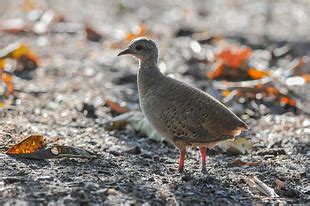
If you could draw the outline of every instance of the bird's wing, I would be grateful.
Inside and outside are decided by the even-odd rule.
[[[247,125],[224,105],[210,95],[187,84],[174,79],[170,78],[170,84],[168,93],[170,93],[168,96],[169,105],[173,105],[174,109],[169,115],[175,118],[172,126],[177,128],[181,134],[177,134],[180,138],[184,138],[189,141],[204,142],[208,142],[231,138],[240,134],[241,131],[247,129]],[[179,115],[173,116],[173,112]]]

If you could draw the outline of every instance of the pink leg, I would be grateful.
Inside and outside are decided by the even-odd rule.
[[[186,157],[186,148],[183,148],[181,149],[180,150],[179,166],[179,172],[182,173],[184,172],[184,161]]]
[[[206,171],[206,147],[200,147],[201,159],[201,171],[204,172]]]

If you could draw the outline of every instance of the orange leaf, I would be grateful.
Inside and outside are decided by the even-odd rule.
[[[239,159],[237,159],[231,162],[231,163],[238,166],[254,166],[258,164],[258,162],[245,162]]]
[[[249,76],[253,79],[260,79],[268,76],[270,75],[266,72],[257,70],[257,69],[251,67],[251,68],[248,69],[247,72]]]
[[[224,69],[224,65],[222,64],[218,64],[211,70],[213,71],[209,71],[207,75],[210,80],[215,79],[221,75],[223,73]]]
[[[303,74],[302,76],[308,84],[309,82],[310,84],[310,74]],[[1,68],[1,67],[0,66],[0,68]]]
[[[4,50],[6,50],[9,52],[4,56],[9,57],[18,60],[24,57],[26,57],[32,61],[33,61],[37,66],[39,62],[39,58],[24,44],[22,43],[15,43],[7,46]]]
[[[259,89],[262,89],[263,87],[263,85],[261,84],[256,84],[255,87]]]
[[[232,92],[228,90],[224,90],[222,93],[222,96],[225,97],[229,96],[231,93]]]
[[[14,85],[12,81],[12,77],[11,75],[6,73],[7,74],[2,75],[4,76],[3,79],[3,80],[7,87],[4,96],[8,96],[7,97],[11,95],[14,91]]]
[[[218,54],[217,57],[221,62],[222,60],[224,64],[229,66],[233,69],[238,69],[243,63],[247,61],[250,56],[252,52],[252,51],[250,48],[246,47],[242,47],[238,48],[234,47],[230,47],[225,49]]]
[[[7,154],[29,154],[37,151],[43,147],[44,145],[44,141],[42,136],[38,135],[32,135],[30,136],[21,142],[15,145],[9,149],[6,153]]]
[[[110,107],[112,111],[113,109],[113,111],[118,113],[120,114],[125,113],[129,111],[128,109],[121,106],[120,105],[120,104],[109,99],[105,100],[106,105]]]
[[[274,87],[269,87],[267,88],[266,89],[266,90],[269,94],[276,95],[279,93],[278,89],[277,89]]]
[[[0,70],[3,70],[5,66],[5,60],[2,58],[0,58]]]
[[[147,30],[145,24],[141,23],[137,28],[136,31],[134,31],[127,33],[126,42],[130,42],[132,40],[138,37],[145,36],[146,36],[147,32]]]
[[[286,97],[281,97],[280,99],[280,103],[284,105],[289,105],[295,107],[296,105],[296,100],[293,99],[289,97],[285,96]]]

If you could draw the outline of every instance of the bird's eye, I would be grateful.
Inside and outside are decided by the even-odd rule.
[[[143,48],[143,46],[139,45],[138,45],[134,48],[138,51],[141,51]]]

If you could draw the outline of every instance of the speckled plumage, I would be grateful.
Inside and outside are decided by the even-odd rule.
[[[157,66],[158,53],[156,45],[153,41],[146,38],[139,38],[132,41],[127,49],[119,54],[131,54],[137,57],[140,61],[138,75],[138,84],[140,103],[143,112],[149,121],[155,128],[160,133],[169,141],[175,144],[180,150],[182,156],[182,150],[185,153],[186,146],[195,145],[200,146],[201,148],[214,146],[219,141],[235,137],[243,130],[247,130],[247,125],[225,106],[217,100],[208,94],[185,83],[172,78],[165,75],[160,72]],[[182,164],[179,169],[183,170]]]

